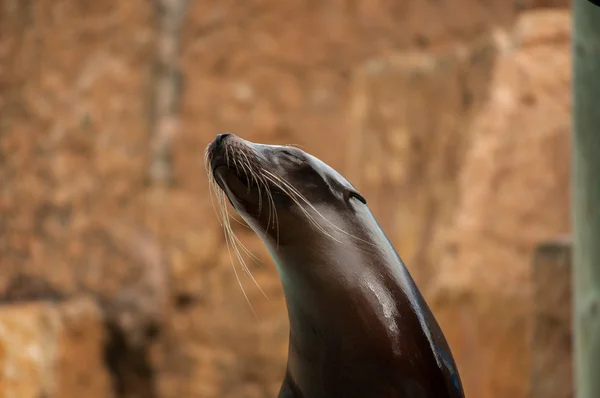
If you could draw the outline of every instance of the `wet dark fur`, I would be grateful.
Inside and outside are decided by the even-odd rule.
[[[290,324],[290,338],[287,371],[279,394],[279,398],[460,398],[464,397],[461,381],[449,347],[439,326],[399,256],[373,216],[364,199],[344,177],[318,159],[296,148],[255,144],[231,135],[219,136],[207,149],[208,170],[237,211],[263,240],[277,265],[284,289]],[[272,210],[273,206],[277,211],[277,223]]]

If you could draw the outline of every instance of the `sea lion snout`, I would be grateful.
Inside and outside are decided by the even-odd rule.
[[[232,136],[232,134],[230,133],[223,133],[221,134],[217,134],[215,141],[215,148],[218,149],[222,146],[223,143],[226,138]]]
[[[209,144],[208,151],[210,158],[210,163],[213,174],[215,173],[216,169],[227,164],[228,164],[227,154],[227,150],[226,146],[234,144],[232,141],[236,136],[230,133],[221,133],[216,135],[216,138]]]

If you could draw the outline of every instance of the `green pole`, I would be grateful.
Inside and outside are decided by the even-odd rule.
[[[572,137],[573,173],[573,189],[572,206],[574,245],[573,251],[574,311],[574,336],[575,398],[600,398],[600,7],[593,5],[589,0],[572,0],[573,14],[573,133]]]

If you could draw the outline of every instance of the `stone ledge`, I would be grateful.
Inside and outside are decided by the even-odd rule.
[[[573,398],[572,348],[571,249],[571,242],[567,237],[541,243],[535,250],[533,258],[533,275],[534,297],[532,345],[532,398]]]
[[[88,298],[79,298],[61,302],[41,302],[17,303],[0,306],[0,389],[2,397],[11,398],[77,398],[87,396],[98,398],[110,398],[114,397],[109,373],[104,365],[104,351],[106,336],[102,312],[94,301]]]

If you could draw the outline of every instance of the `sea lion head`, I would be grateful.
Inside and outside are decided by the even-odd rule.
[[[247,141],[233,134],[218,134],[215,140],[207,147],[205,157],[206,166],[212,181],[218,185],[234,208],[267,244],[285,245],[300,236],[305,236],[310,231],[320,230],[323,234],[330,235],[339,233],[349,221],[359,213],[368,211],[367,202],[354,186],[335,170],[317,158],[296,147],[260,144]]]
[[[290,347],[286,379],[282,385],[283,397],[292,389],[302,392],[293,396],[375,396],[464,397],[455,364],[440,328],[397,253],[369,209],[364,198],[351,183],[324,162],[296,147],[257,144],[242,139],[232,134],[219,134],[206,150],[205,161],[210,180],[217,195],[226,231],[231,232],[225,205],[227,200],[259,236],[268,248],[279,270],[284,290],[290,323]],[[340,378],[340,369],[344,370],[345,376]]]

